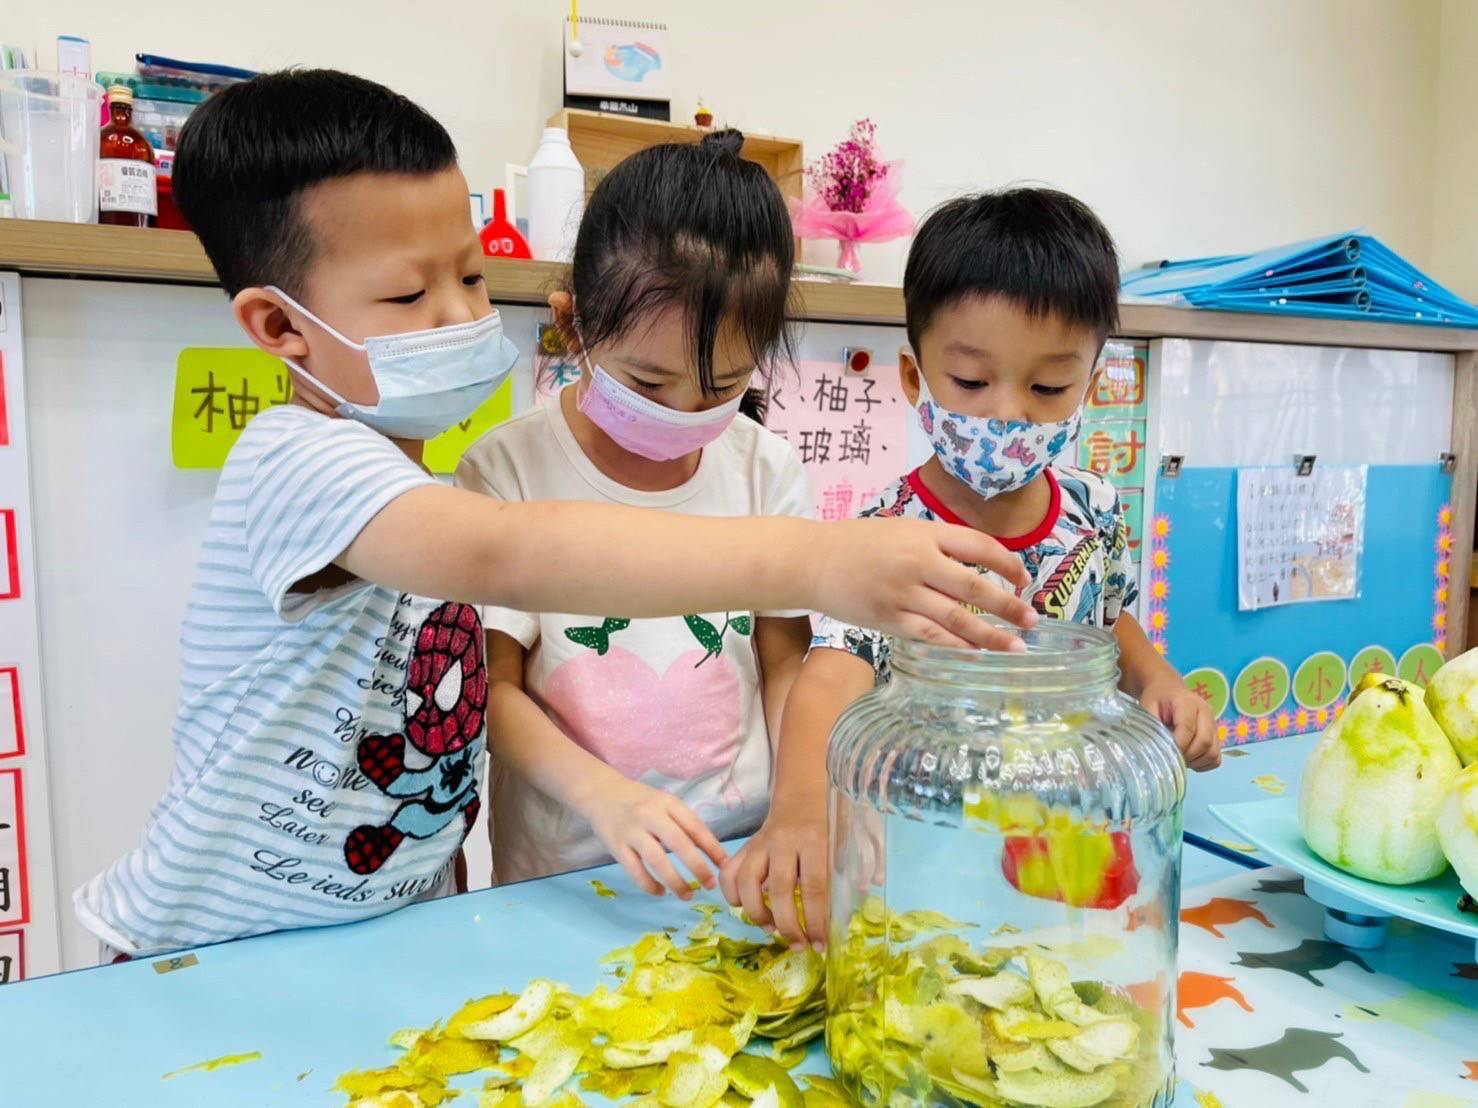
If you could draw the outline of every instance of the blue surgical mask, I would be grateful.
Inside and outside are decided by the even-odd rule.
[[[274,285],[266,287],[343,345],[365,353],[380,399],[372,406],[347,401],[293,361],[283,358],[289,367],[337,403],[336,412],[394,439],[430,440],[471,415],[505,381],[518,357],[517,348],[503,335],[500,314],[495,310],[477,321],[387,336],[367,337],[362,344],[349,339]]]

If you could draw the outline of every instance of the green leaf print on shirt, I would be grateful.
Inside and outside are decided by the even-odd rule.
[[[747,616],[731,617],[727,615],[722,629],[716,628],[713,623],[700,616],[692,615],[684,617],[685,622],[706,653],[695,665],[695,669],[705,662],[722,654],[723,646],[723,637],[730,628],[747,637],[751,632],[751,619]]]
[[[752,629],[752,619],[746,615],[731,617],[727,615],[721,629],[702,616],[690,615],[683,617],[685,623],[705,652],[693,668],[700,666],[705,662],[722,654],[724,635],[731,629],[743,636],[750,636]],[[626,618],[607,618],[599,625],[578,626],[566,628],[563,633],[570,641],[595,651],[598,656],[605,656],[610,649],[612,635],[630,626],[631,620]]]
[[[623,618],[606,618],[600,626],[581,626],[566,628],[564,632],[565,636],[574,643],[595,650],[600,657],[606,655],[610,647],[610,635],[629,627],[631,620]]]

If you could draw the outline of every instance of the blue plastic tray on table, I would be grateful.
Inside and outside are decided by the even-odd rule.
[[[1210,812],[1236,834],[1254,843],[1277,863],[1296,871],[1304,878],[1307,895],[1325,907],[1325,933],[1331,940],[1359,948],[1375,948],[1384,942],[1386,921],[1393,917],[1408,920],[1472,939],[1478,945],[1478,914],[1461,911],[1457,905],[1464,891],[1451,870],[1432,880],[1404,886],[1389,885],[1363,879],[1331,866],[1308,847],[1299,828],[1296,796],[1282,797],[1243,804],[1211,805]]]

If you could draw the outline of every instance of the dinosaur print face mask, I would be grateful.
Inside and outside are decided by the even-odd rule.
[[[920,391],[916,408],[922,427],[945,470],[985,499],[1025,487],[1061,454],[1077,435],[1081,420],[1081,407],[1068,418],[1054,423],[1036,423],[967,415],[942,409],[932,397],[925,379],[920,373]]]

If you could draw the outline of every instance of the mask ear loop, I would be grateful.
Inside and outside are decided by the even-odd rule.
[[[280,288],[274,285],[264,286],[265,291],[272,292],[310,320],[316,325],[342,344],[360,352],[367,352],[367,345],[350,339],[333,327]]]

